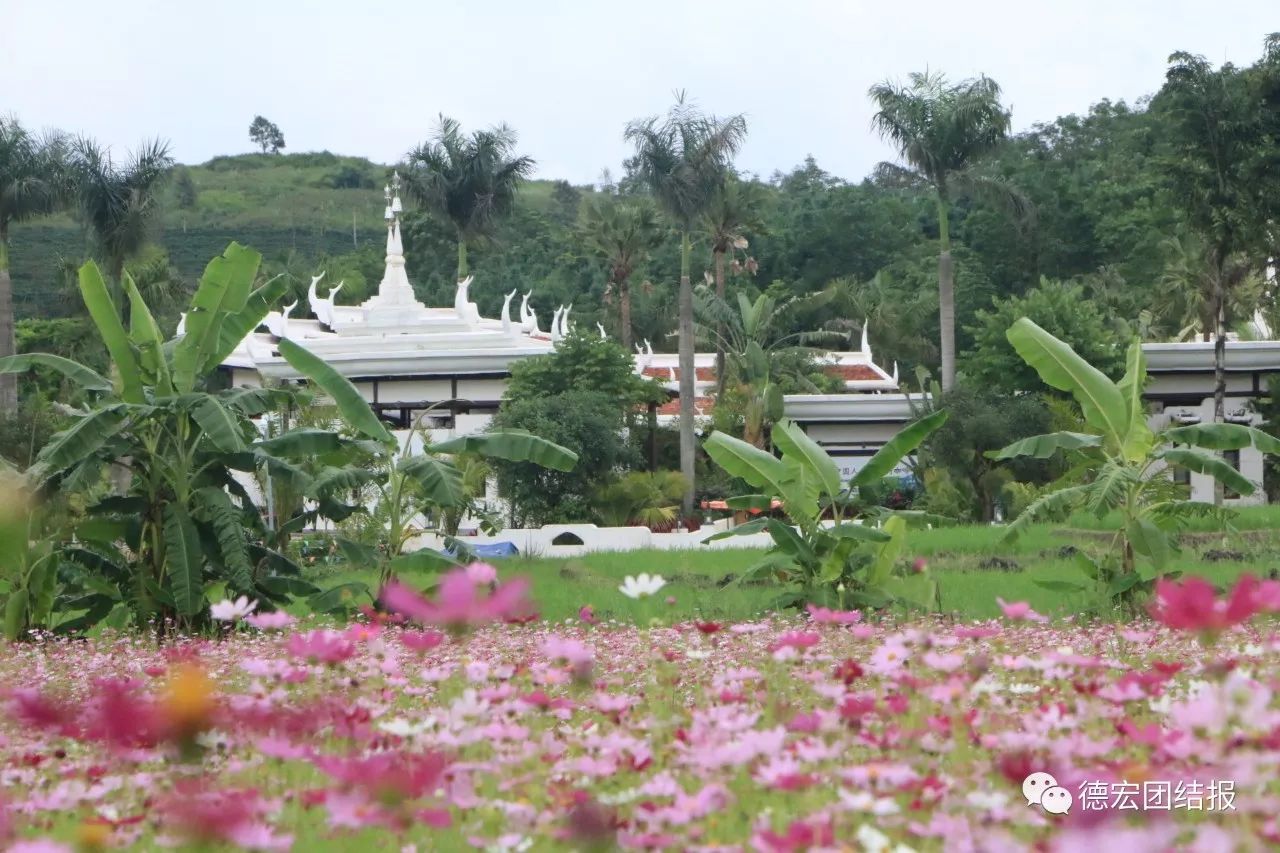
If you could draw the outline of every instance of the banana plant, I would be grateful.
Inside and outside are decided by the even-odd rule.
[[[333,401],[345,420],[375,440],[364,446],[369,453],[359,464],[324,468],[315,479],[327,489],[370,489],[387,520],[380,548],[342,538],[337,543],[351,563],[377,567],[382,584],[404,571],[432,571],[457,565],[454,558],[443,552],[426,548],[410,551],[406,548],[419,532],[412,522],[424,514],[446,524],[448,515],[462,515],[474,509],[476,489],[468,486],[463,471],[456,462],[457,457],[527,462],[562,471],[572,470],[578,459],[574,451],[522,430],[494,430],[487,433],[463,436],[431,445],[421,429],[422,415],[402,443],[391,436],[349,380],[311,353],[291,341],[282,340],[279,347],[282,356]],[[422,434],[423,451],[414,454],[414,435]]]
[[[1112,539],[1108,559],[1098,562],[1082,554],[1076,556],[1087,583],[1041,582],[1042,586],[1063,592],[1085,592],[1092,585],[1107,598],[1132,611],[1152,589],[1157,578],[1165,575],[1176,548],[1175,535],[1190,517],[1217,516],[1224,519],[1230,514],[1209,504],[1189,501],[1168,474],[1176,468],[1210,476],[1241,495],[1252,494],[1256,486],[1214,452],[1252,447],[1269,454],[1280,452],[1280,441],[1262,431],[1240,424],[1216,423],[1171,427],[1157,433],[1150,429],[1143,391],[1148,376],[1141,345],[1135,341],[1128,350],[1125,375],[1115,383],[1082,358],[1070,346],[1024,317],[1007,330],[1007,339],[1048,386],[1069,393],[1078,404],[1088,432],[1059,432],[1029,437],[986,455],[998,460],[1026,456],[1043,459],[1062,452],[1077,463],[1057,488],[1030,504],[1007,529],[1004,539],[1012,541],[1040,516],[1052,512],[1086,510],[1100,518],[1115,510],[1122,520]]]
[[[209,589],[216,586],[283,605],[294,596],[319,592],[300,578],[296,563],[261,542],[262,516],[235,473],[266,467],[284,477],[300,470],[290,461],[344,452],[337,435],[298,430],[264,441],[253,420],[288,401],[290,392],[273,389],[212,389],[207,380],[245,336],[255,329],[288,286],[280,277],[253,289],[261,255],[234,242],[207,266],[187,314],[185,335],[166,342],[132,279],[125,273],[122,289],[131,306],[129,329],[125,328],[98,266],[90,261],[79,270],[80,293],[111,358],[110,378],[70,360],[43,353],[0,358],[0,373],[22,372],[36,366],[54,369],[84,389],[94,401],[69,428],[52,438],[25,476],[41,495],[83,495],[91,501],[86,516],[61,548],[67,578],[56,605],[65,617],[57,627],[71,632],[106,619],[112,624],[195,625],[206,616]],[[365,419],[356,427],[380,439],[386,431]],[[331,494],[312,488],[320,506],[330,503]],[[108,481],[113,492],[97,500]]]
[[[0,467],[0,596],[4,600],[2,627],[4,639],[17,640],[31,629],[47,628],[52,617],[59,557],[52,540],[58,516],[38,504],[24,477],[15,471]]]
[[[767,531],[774,544],[763,560],[744,573],[742,581],[773,576],[787,587],[778,603],[785,606],[809,602],[830,606],[856,605],[882,607],[896,601],[928,607],[937,600],[936,583],[926,574],[894,575],[895,564],[902,552],[908,516],[891,513],[880,527],[857,522],[857,489],[880,481],[946,421],[946,412],[937,412],[906,426],[845,483],[834,460],[795,423],[784,418],[774,426],[773,441],[781,457],[717,431],[703,442],[708,455],[729,474],[742,479],[760,492],[727,500],[730,509],[767,511],[774,499],[780,500],[786,519],[763,517],[709,537],[706,541]]]

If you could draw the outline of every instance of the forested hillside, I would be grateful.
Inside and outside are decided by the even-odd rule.
[[[1083,116],[1070,115],[1015,136],[984,167],[984,177],[1013,188],[1030,202],[1028,213],[977,190],[960,194],[952,215],[961,364],[973,344],[978,313],[1049,282],[1074,282],[1112,327],[1137,328],[1152,337],[1173,336],[1193,325],[1203,304],[1195,241],[1184,232],[1160,164],[1163,115],[1157,110],[1103,100]],[[855,341],[866,316],[877,352],[908,367],[937,359],[937,214],[931,195],[886,171],[854,183],[835,177],[810,160],[770,176],[746,176],[750,217],[742,229],[748,248],[734,251],[728,286],[784,296],[840,287],[836,310],[819,319]],[[327,269],[330,282],[346,279],[342,302],[361,300],[376,286],[382,263],[382,187],[392,168],[359,158],[320,153],[219,157],[205,164],[177,167],[162,189],[162,212],[151,239],[167,256],[154,251],[134,262],[189,287],[207,260],[234,238],[264,252],[271,271],[288,274],[301,294],[311,274]],[[577,228],[583,198],[603,190],[555,181],[530,181],[521,188],[514,215],[500,222],[494,239],[472,249],[473,297],[488,315],[498,311],[505,291],[531,289],[544,327],[556,305],[572,303],[579,323],[617,324],[604,262],[584,249]],[[88,241],[74,219],[64,215],[14,227],[11,258],[18,318],[57,316],[76,311],[68,273],[87,256]],[[678,272],[678,241],[673,235],[633,275],[633,324],[638,339],[649,338],[657,349],[673,349],[673,291]],[[405,236],[411,275],[424,300],[451,305],[455,247],[449,227],[410,209]],[[623,195],[640,191],[625,164],[617,181],[602,191]],[[694,277],[712,268],[706,239],[694,246]]]

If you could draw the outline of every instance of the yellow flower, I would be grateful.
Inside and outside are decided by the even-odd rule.
[[[75,839],[76,849],[87,853],[104,849],[110,841],[112,830],[108,824],[100,822],[84,822],[78,826]]]
[[[180,732],[189,733],[203,729],[214,708],[213,695],[213,685],[202,668],[193,664],[183,664],[176,667],[168,681],[163,698],[162,706],[167,718]]]

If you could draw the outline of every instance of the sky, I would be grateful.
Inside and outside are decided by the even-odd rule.
[[[385,0],[221,0],[196,4],[186,0],[0,0],[0,114],[12,114],[32,128],[55,127],[92,136],[121,153],[156,135],[169,140],[180,163],[252,150],[247,126],[260,113],[281,127],[289,152],[327,150],[390,163],[430,136],[441,112],[472,128],[505,122],[519,133],[519,150],[537,159],[536,176],[592,184],[606,167],[617,173],[630,148],[621,136],[628,120],[664,112],[681,88],[709,113],[745,113],[750,131],[737,166],[764,177],[814,156],[821,168],[851,181],[894,154],[870,129],[869,85],[929,68],[958,79],[984,73],[1001,83],[1015,131],[1087,108],[1103,98],[1132,101],[1159,88],[1170,52],[1183,49],[1220,62],[1252,63],[1260,54],[1263,35],[1280,27],[1274,0],[1096,0],[997,2],[864,2],[860,0],[707,0],[619,2]]]

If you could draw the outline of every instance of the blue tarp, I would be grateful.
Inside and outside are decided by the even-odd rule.
[[[518,548],[512,543],[508,541],[503,541],[486,544],[478,544],[470,546],[476,557],[488,559],[515,556],[519,554]],[[457,556],[452,549],[445,551],[452,556]]]

